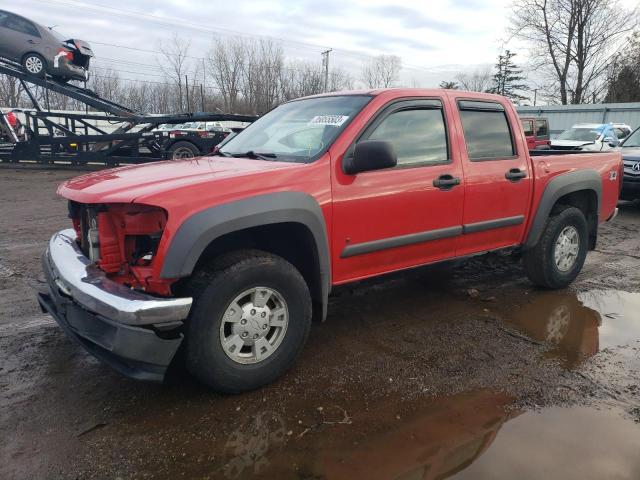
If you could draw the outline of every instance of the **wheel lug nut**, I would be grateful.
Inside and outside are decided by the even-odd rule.
[[[248,335],[248,333],[246,332],[244,332],[241,334],[242,338],[246,338]]]
[[[258,338],[258,334],[254,334],[253,338],[256,339]]]
[[[261,315],[262,318],[265,318],[266,316],[266,312],[262,312]]]
[[[266,330],[267,328],[267,324],[265,324],[262,326],[263,330]]]
[[[243,325],[244,325],[248,322],[247,321],[246,319],[242,319],[240,323]]]
[[[255,309],[252,309],[250,313],[252,314],[250,315],[255,315],[256,311]]]

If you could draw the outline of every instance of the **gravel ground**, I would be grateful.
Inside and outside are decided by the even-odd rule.
[[[570,289],[557,292],[538,291],[527,282],[516,258],[510,255],[486,255],[451,270],[428,269],[340,288],[331,299],[328,320],[313,327],[308,343],[296,367],[281,380],[263,389],[238,396],[218,396],[203,389],[178,367],[167,385],[144,384],[123,378],[70,342],[50,318],[39,311],[34,293],[41,281],[40,256],[51,233],[68,225],[65,202],[55,196],[55,186],[74,172],[0,169],[0,446],[0,478],[346,478],[426,478],[548,478],[551,471],[559,478],[640,478],[640,416],[640,208],[624,204],[617,220],[602,227],[597,251],[590,253],[583,273]],[[601,438],[602,442],[585,441],[586,437]]]

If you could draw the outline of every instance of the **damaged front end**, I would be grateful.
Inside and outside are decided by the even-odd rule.
[[[145,205],[121,204],[98,205],[70,202],[68,207],[74,228],[56,233],[51,239],[43,258],[43,269],[48,289],[39,293],[38,299],[42,309],[53,317],[71,338],[76,340],[95,356],[127,376],[143,380],[162,381],[183,339],[182,326],[190,311],[192,299],[170,297],[170,282],[152,282],[151,273],[159,240],[166,225],[167,216],[165,210]]]
[[[171,296],[171,282],[154,278],[152,274],[156,254],[167,220],[167,214],[163,209],[153,206],[133,204],[105,204],[91,205],[69,201],[69,215],[73,222],[80,249],[92,261],[112,280],[134,289],[164,296]]]

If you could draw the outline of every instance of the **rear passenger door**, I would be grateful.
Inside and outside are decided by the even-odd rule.
[[[7,12],[6,17],[1,20],[0,33],[2,40],[2,55],[10,59],[17,61],[21,61],[22,56],[31,50],[42,41],[37,29],[33,23],[20,17]]]
[[[503,103],[461,99],[457,99],[458,120],[464,141],[460,142],[465,179],[465,199],[463,217],[463,235],[458,239],[457,254],[461,256],[518,244],[522,241],[531,196],[532,182],[527,147],[521,136],[516,134],[510,126],[519,124],[514,110]]]

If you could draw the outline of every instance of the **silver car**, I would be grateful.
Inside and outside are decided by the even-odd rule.
[[[38,77],[43,77],[47,74],[61,81],[75,80],[86,81],[88,76],[90,60],[94,55],[88,43],[77,39],[67,39],[51,29],[8,11],[0,10],[0,56],[13,62],[20,63],[28,74]]]

